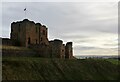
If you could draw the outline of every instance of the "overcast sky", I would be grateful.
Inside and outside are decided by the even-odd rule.
[[[71,41],[73,42],[74,55],[118,55],[118,3],[116,2],[27,2],[29,3],[21,2],[3,2],[2,5],[2,37],[6,37],[9,38],[10,36],[10,26],[13,21],[20,21],[26,18],[28,19],[37,22],[35,23],[39,22],[42,24],[46,25],[48,28],[48,35],[49,40],[58,39],[60,39],[64,41],[64,43]],[[26,15],[26,17],[25,16],[24,8],[26,7],[27,8]]]

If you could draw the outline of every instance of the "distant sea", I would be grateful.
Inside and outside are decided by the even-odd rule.
[[[83,59],[92,58],[96,58],[101,59],[99,58],[104,59],[110,59],[108,58],[112,59],[116,59],[120,58],[120,56],[116,55],[117,56],[111,56],[113,55],[109,56],[105,56],[107,55],[102,56],[98,55],[88,55],[82,56],[84,55],[80,56],[81,55],[77,56],[78,55],[74,56],[78,59]]]

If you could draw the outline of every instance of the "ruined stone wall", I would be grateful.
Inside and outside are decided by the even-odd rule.
[[[38,39],[39,41],[39,35],[38,37],[39,33],[39,32],[36,31],[36,27],[34,22],[30,21],[26,21],[26,46],[28,46],[28,44],[37,44]]]
[[[12,57],[39,57],[35,54],[37,54],[35,51],[31,50],[10,50],[12,49],[8,50],[2,49],[2,56],[5,57],[3,56]]]
[[[41,25],[40,23],[35,23],[32,21],[27,20],[29,19],[24,19],[23,21],[13,22],[11,25],[11,37],[12,41],[17,42],[17,40],[20,44],[20,46],[23,46],[28,47],[29,44],[42,44],[49,45],[48,39],[47,36],[47,29],[45,25]]]
[[[28,48],[32,48],[35,52],[36,50],[37,55],[36,53],[36,56],[43,57],[49,57],[50,59],[50,47],[48,45],[38,44],[32,44],[28,46],[30,47]]]
[[[11,39],[16,45],[25,46],[27,46],[25,44],[26,40],[25,33],[26,35],[25,22],[21,23],[23,22],[13,22],[11,25]]]
[[[64,60],[65,56],[65,44],[63,44],[61,48],[61,58],[63,58]]]
[[[54,41],[49,41],[49,45],[50,51],[50,57],[54,56],[53,55],[54,48],[53,44],[54,46]]]
[[[69,59],[73,58],[73,53],[72,42],[67,42],[65,48],[65,58],[69,58]]]
[[[40,40],[41,42],[40,37],[40,32],[41,24],[40,23],[36,23],[35,26],[35,28],[37,36],[36,40],[36,44],[40,44]]]
[[[60,58],[64,58],[65,54],[65,48],[63,44],[63,41],[59,40],[55,39],[57,40],[51,41],[50,42],[50,50],[51,54],[50,52],[51,56],[52,57],[55,58],[53,57]]]
[[[37,24],[33,23],[35,22],[30,21],[26,22],[26,45],[29,44],[40,44],[49,45],[48,39],[47,36],[47,30],[46,26],[39,24],[41,23],[35,23]]]
[[[10,39],[6,38],[2,38],[2,45],[13,45],[13,43]]]
[[[47,36],[47,29],[45,25],[41,25],[43,26],[40,26],[40,44],[49,45],[49,42]]]
[[[35,23],[34,21],[30,21],[27,19],[22,20],[24,21],[13,22],[11,25],[11,41],[14,43],[19,45],[20,46],[28,47],[33,49],[37,51],[35,52],[37,52],[39,56],[44,57],[48,57],[63,58],[72,58],[73,56],[72,46],[72,42],[68,42],[66,45],[66,47],[62,40],[55,39],[54,41],[48,41],[48,30],[46,26],[44,25],[39,24],[41,23]]]

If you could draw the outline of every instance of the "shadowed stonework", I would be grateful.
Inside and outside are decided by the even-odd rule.
[[[11,35],[10,39],[3,39],[3,45],[11,45],[16,46],[25,47],[35,50],[37,52],[38,56],[43,57],[61,58],[69,58],[69,59],[73,58],[72,43],[73,42],[67,42],[65,46],[65,43],[64,45],[62,40],[54,39],[56,40],[49,41],[47,36],[48,32],[48,28],[44,25],[39,24],[41,23],[36,23],[33,21],[27,20],[29,19],[24,19],[23,21],[19,21],[11,23]]]

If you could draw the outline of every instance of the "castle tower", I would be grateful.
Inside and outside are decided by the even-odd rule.
[[[29,19],[24,19],[23,21],[13,22],[11,25],[11,40],[15,42],[17,42],[15,43],[21,46],[25,46],[26,47],[31,44],[31,45],[40,44],[49,45],[48,39],[47,36],[47,27],[44,25],[39,24],[41,23],[36,23],[32,21],[27,20]]]
[[[61,58],[65,58],[65,47],[62,40],[55,39],[54,41],[50,41],[50,50],[51,54],[50,52],[51,56],[52,57]]]
[[[69,58],[70,60],[73,56],[73,53],[72,42],[67,42],[65,48],[65,58]]]
[[[46,26],[44,25],[39,24],[41,23],[35,23],[34,21],[30,21],[27,19],[22,20],[24,21],[19,21],[11,23],[11,42],[15,42],[13,43],[18,46],[28,47],[34,49],[38,55],[38,56],[43,57],[61,58],[69,58],[69,59],[73,58],[72,42],[67,42],[66,46],[65,43],[64,45],[62,40],[60,40],[56,39],[52,41],[48,41],[48,30]]]

